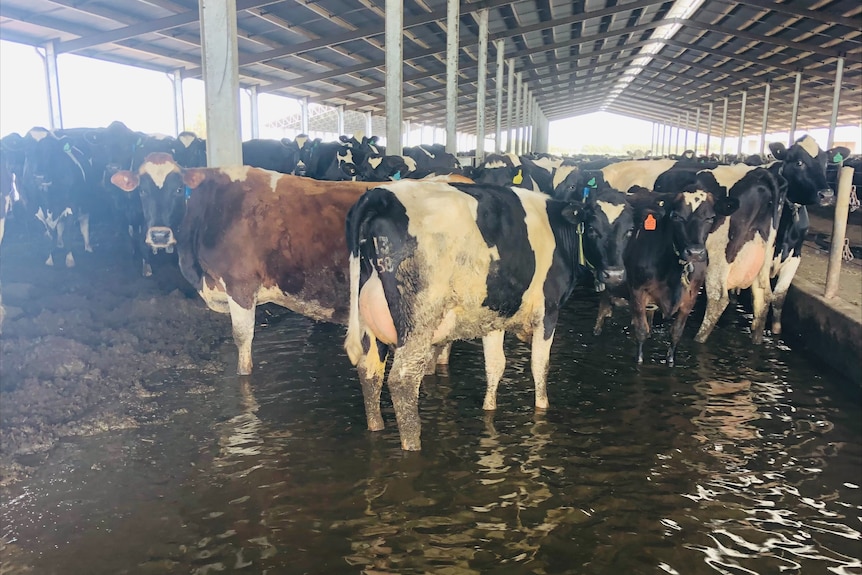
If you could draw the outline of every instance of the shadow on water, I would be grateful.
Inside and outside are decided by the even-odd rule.
[[[638,370],[633,363],[635,344],[627,334],[628,313],[619,311],[599,337],[592,336],[595,302],[573,302],[565,309],[558,327],[549,376],[550,410],[535,412],[527,345],[506,340],[508,361],[495,413],[483,413],[484,371],[479,342],[460,342],[453,350],[449,374],[425,378],[421,400],[423,452],[402,453],[388,396],[384,393],[385,430],[372,434],[366,430],[360,387],[342,349],[343,327],[316,324],[286,312],[261,329],[255,341],[256,373],[248,378],[192,372],[162,372],[145,384],[162,417],[137,430],[64,443],[31,484],[2,506],[5,573],[186,573],[247,572],[277,574],[523,574],[724,573],[859,574],[862,570],[859,525],[862,504],[859,406],[837,400],[837,383],[773,341],[751,347],[743,313],[717,329],[706,346],[692,342],[697,321],[690,322],[673,370],[663,364],[668,334],[659,328],[646,345],[647,362]],[[225,359],[234,357],[233,346],[224,346]]]

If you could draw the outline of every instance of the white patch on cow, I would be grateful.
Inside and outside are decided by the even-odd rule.
[[[305,144],[308,140],[308,136],[302,135],[296,137],[294,141],[298,146],[301,150],[303,148]]]
[[[503,168],[507,167],[506,163],[502,161],[497,160],[497,161],[486,162],[484,166],[487,169],[496,169]]]
[[[272,171],[268,171],[270,174],[270,187],[273,192],[276,192],[277,190],[278,183],[284,174],[278,172]]]
[[[701,190],[697,190],[692,192],[688,192],[683,195],[685,203],[689,206],[692,212],[696,211],[707,199],[707,193]]]
[[[363,130],[361,130],[354,133],[353,138],[357,140],[358,142],[362,142],[362,140],[364,136],[365,135]]]
[[[344,150],[344,154],[341,151],[337,152],[337,155],[339,163],[353,163],[353,157],[352,150],[348,148]]]
[[[37,142],[39,142],[50,134],[49,130],[42,128],[33,128],[27,132],[27,135]]]
[[[408,173],[415,172],[417,168],[417,163],[413,159],[408,156],[402,156],[403,161],[404,161],[408,168]],[[403,173],[402,176],[404,175]]]
[[[727,191],[747,173],[757,168],[757,166],[749,166],[741,163],[728,166],[719,166],[713,169],[707,171],[713,175],[720,186],[725,187]]]
[[[815,139],[808,135],[805,135],[797,144],[813,158],[817,157],[821,150]]]
[[[247,178],[249,170],[253,170],[256,169],[249,166],[232,166],[226,167],[220,169],[221,172],[228,176],[232,182],[233,181],[238,182],[245,181]]]
[[[418,149],[422,151],[424,153],[430,158],[434,158],[434,155],[432,154],[427,150],[421,146],[419,146]]]
[[[554,173],[552,181],[552,185],[555,190],[571,173],[577,169],[576,166],[559,166]]]
[[[559,158],[544,157],[533,161],[534,164],[550,173],[556,168],[558,168],[562,165],[563,159]]]
[[[35,215],[36,219],[42,222],[48,230],[54,230],[65,216],[71,215],[73,213],[70,207],[65,208],[59,215],[55,217],[50,210],[45,211],[40,207]]]
[[[167,162],[157,163],[146,161],[139,169],[139,174],[146,174],[150,176],[154,183],[158,188],[162,188],[168,175],[174,172],[180,173],[178,165],[173,162]]]
[[[376,158],[370,158],[367,160],[369,165],[374,169],[378,168],[381,163],[383,158],[382,157],[378,157]]]
[[[597,205],[606,216],[609,223],[613,224],[617,218],[621,215],[625,207],[626,203],[616,204],[603,201],[597,201]]]
[[[182,144],[187,149],[197,138],[195,134],[185,133],[177,137]]]
[[[676,161],[668,159],[660,160],[637,160],[617,162],[601,169],[605,181],[613,188],[625,192],[634,185],[642,186],[650,190],[654,189],[658,176],[672,168]]]
[[[517,167],[521,166],[521,162],[520,157],[516,154],[512,153],[509,153],[505,154],[511,161],[514,166]]]

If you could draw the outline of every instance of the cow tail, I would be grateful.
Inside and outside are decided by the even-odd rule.
[[[370,190],[361,196],[348,212],[346,223],[346,241],[349,252],[349,269],[350,303],[347,335],[346,335],[344,347],[352,364],[357,365],[364,354],[362,341],[363,337],[367,337],[367,331],[363,326],[359,309],[359,299],[361,275],[361,262],[360,243],[363,230],[368,222],[377,212],[374,208],[374,190]]]

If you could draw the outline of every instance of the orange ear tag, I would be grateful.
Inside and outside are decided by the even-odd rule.
[[[657,224],[657,222],[653,214],[648,214],[644,222],[644,229],[648,231],[655,231]]]

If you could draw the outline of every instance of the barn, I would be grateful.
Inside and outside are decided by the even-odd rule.
[[[2,135],[3,221],[0,250],[0,556],[2,573],[324,573],[328,574],[439,573],[855,573],[859,568],[862,444],[859,406],[862,342],[862,221],[851,183],[861,147],[838,136],[839,126],[862,126],[862,10],[856,1],[610,0],[418,0],[398,3],[375,0],[4,0],[0,6],[0,51],[10,43],[36,47],[44,66],[47,105],[41,130]],[[368,188],[408,190],[412,176],[441,175],[433,190],[469,190],[472,198],[501,191],[479,177],[495,161],[516,160],[506,185],[562,181],[571,170],[588,171],[636,157],[564,157],[549,145],[561,120],[602,111],[652,125],[644,161],[732,162],[754,171],[786,156],[797,140],[819,130],[825,137],[799,143],[824,171],[838,204],[808,206],[801,262],[787,296],[781,333],[767,327],[761,344],[752,343],[753,298],[746,290],[736,294],[707,342],[693,341],[707,304],[705,294],[694,309],[672,363],[666,360],[671,324],[656,318],[638,364],[630,312],[620,307],[593,333],[606,286],[587,270],[559,311],[547,371],[548,409],[534,400],[530,343],[505,335],[505,365],[494,409],[483,408],[490,357],[481,339],[454,340],[448,362],[424,377],[419,393],[422,451],[402,450],[393,397],[383,388],[381,429],[370,430],[360,379],[343,348],[350,300],[343,222],[349,208]],[[120,124],[72,126],[60,73],[65,53],[165,73],[172,85],[173,133],[158,138]],[[194,132],[183,81],[200,79],[205,87],[205,123]],[[298,110],[265,127],[257,107],[265,96],[289,99]],[[512,261],[487,239],[487,218],[475,230],[488,240],[490,263]],[[53,155],[26,152],[24,141],[58,143]],[[583,197],[576,207],[601,214],[600,202]],[[73,180],[50,176],[68,161]],[[156,197],[170,199],[174,211],[155,209]],[[543,206],[563,201],[520,193]],[[74,198],[56,209],[60,187]]]

